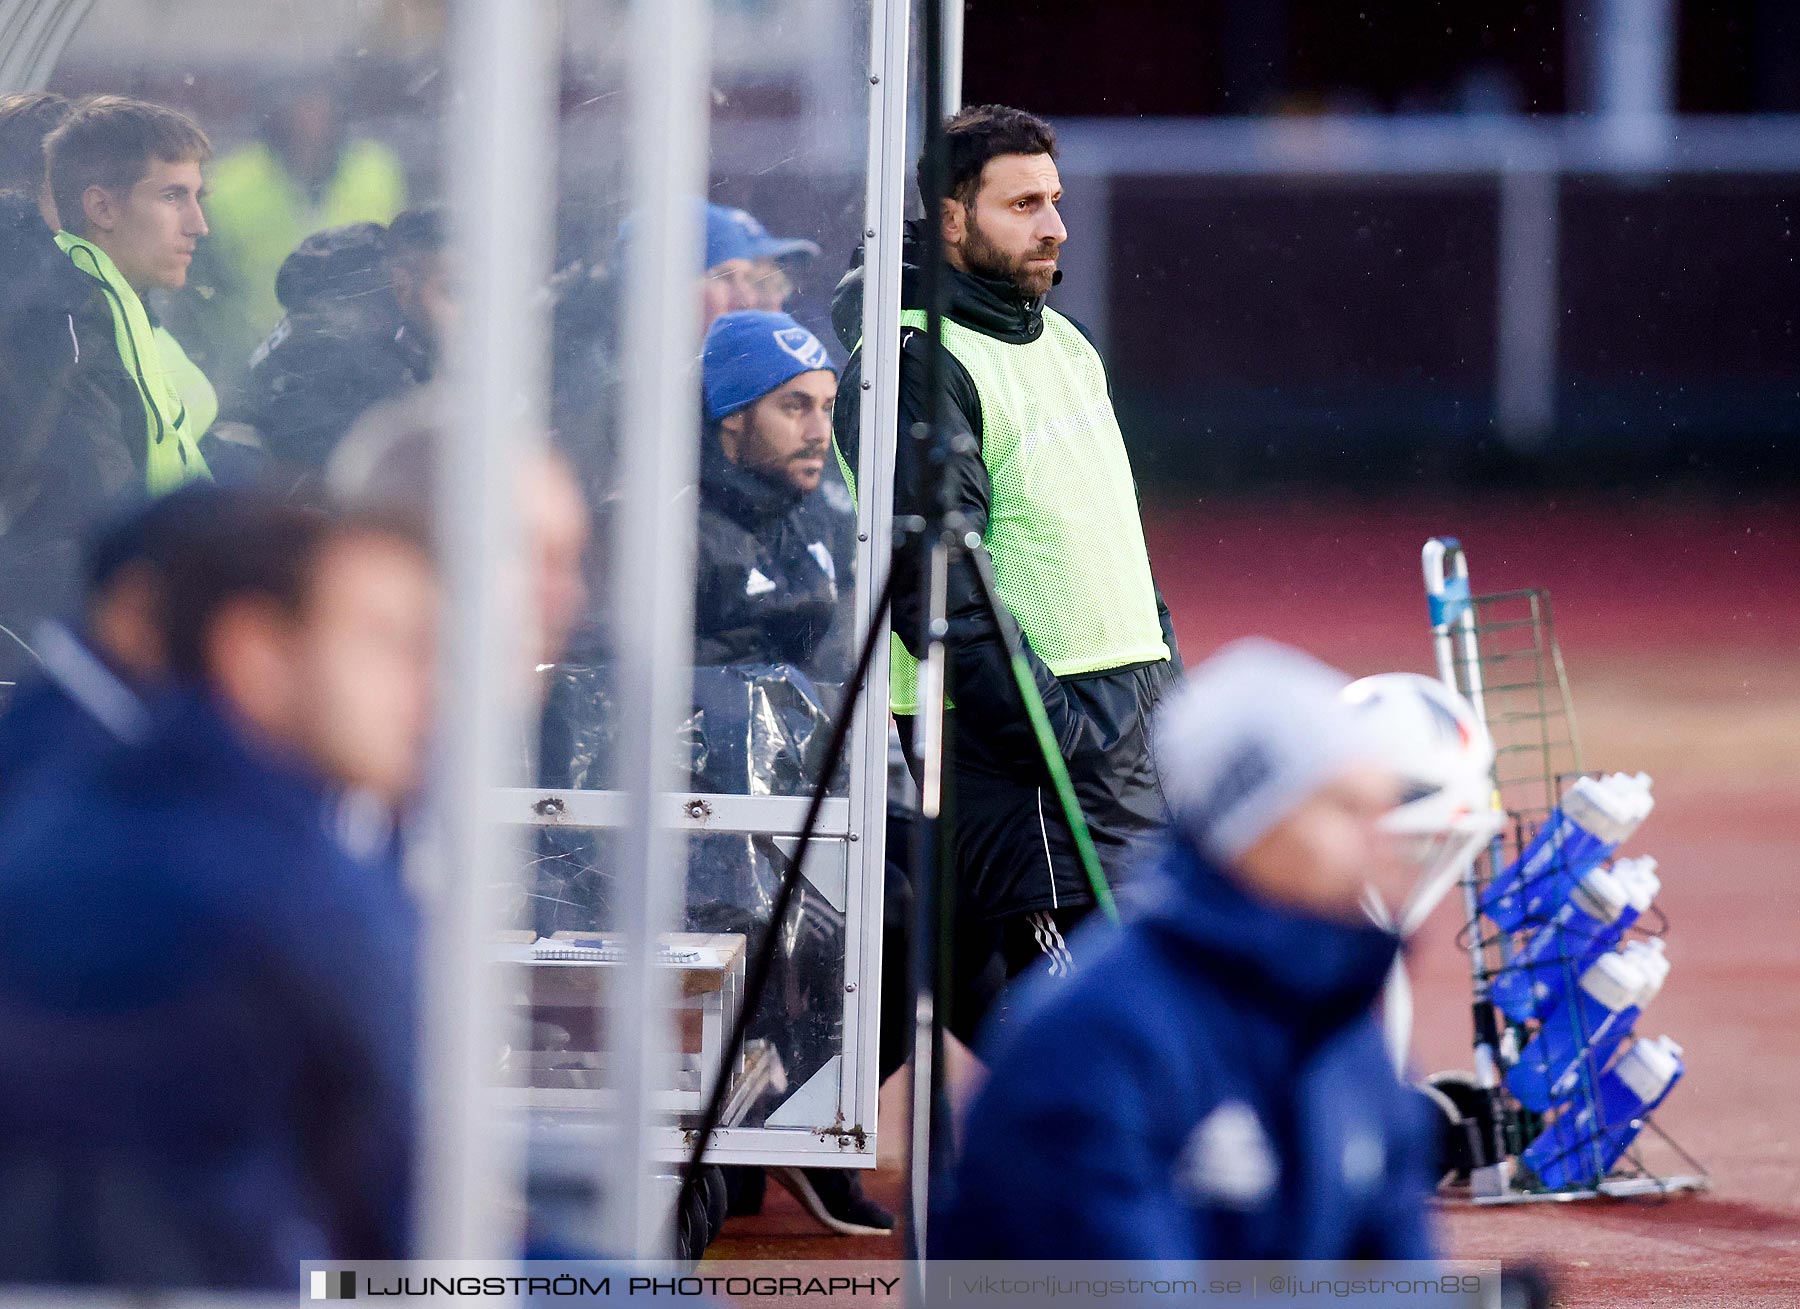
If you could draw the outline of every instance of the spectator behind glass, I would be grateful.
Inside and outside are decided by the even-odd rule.
[[[819,492],[831,451],[831,420],[837,374],[820,340],[786,314],[741,310],[716,318],[708,332],[703,360],[707,431],[702,453],[695,608],[696,664],[787,663],[823,680],[840,681],[849,674],[848,621],[839,621],[854,569],[854,519],[828,506]]]
[[[230,407],[220,441],[261,450],[266,466],[262,473],[276,486],[317,489],[334,450],[359,417],[380,402],[430,380],[438,369],[440,351],[455,321],[454,289],[446,254],[442,216],[437,210],[408,210],[386,228],[376,223],[357,223],[318,232],[306,238],[283,262],[274,287],[286,314],[256,352],[239,401]]]
[[[588,510],[565,458],[556,450],[542,449],[525,453],[518,468],[517,503],[523,537],[521,562],[529,572],[524,584],[532,603],[522,616],[519,656],[521,668],[553,664],[563,656],[573,631],[587,609],[589,596],[581,562],[591,533]],[[327,472],[327,487],[334,502],[342,506],[400,512],[426,522],[436,511],[445,426],[444,395],[437,387],[425,387],[370,410],[342,443]]]
[[[116,97],[99,97],[72,110],[46,99],[21,107],[6,119],[8,155],[22,174],[30,171],[30,137],[58,112],[64,119],[41,145],[66,231],[53,238],[45,229],[41,188],[0,193],[0,440],[0,627],[0,679],[16,674],[28,661],[22,644],[43,618],[68,613],[79,600],[82,541],[135,489],[159,495],[208,474],[192,434],[201,417],[188,412],[210,388],[182,369],[178,350],[153,326],[139,289],[180,284],[202,218],[195,198],[209,145],[197,126],[172,110]]]
[[[82,616],[73,630],[53,621],[43,624],[31,634],[40,666],[0,718],[0,824],[4,823],[7,802],[46,770],[68,776],[114,743],[141,739],[151,726],[146,700],[167,676],[166,591],[170,570],[206,567],[209,558],[233,547],[219,529],[231,520],[216,511],[230,500],[217,488],[203,482],[127,512],[96,540],[89,552]]]
[[[146,297],[153,291],[182,291],[201,240],[210,233],[202,207],[202,167],[211,160],[211,143],[191,119],[163,106],[102,95],[80,103],[46,141],[50,186],[64,233],[58,239],[81,271],[130,284],[111,286],[121,356],[138,355],[136,311],[143,314],[155,348],[130,361],[154,392],[172,390],[175,408],[165,417],[189,443],[197,442],[218,415],[218,398],[213,384],[159,319]],[[194,454],[151,491],[158,492],[205,474],[205,464]],[[92,244],[86,251],[67,240],[70,233]],[[110,269],[92,257],[96,250],[112,261]]]
[[[760,221],[746,211],[710,203],[705,206],[706,273],[703,288],[701,329],[704,333],[721,313],[745,310],[781,311],[793,290],[790,268],[818,257],[820,249],[816,243],[800,238],[778,238],[771,235]]]
[[[210,206],[218,233],[196,278],[214,294],[189,306],[223,383],[235,385],[256,345],[274,328],[283,311],[275,296],[275,279],[283,260],[312,232],[359,222],[389,223],[407,202],[407,185],[399,158],[382,143],[350,133],[331,89],[309,81],[271,88],[265,101],[273,106],[263,122],[260,138],[222,157],[213,171]]]
[[[0,96],[0,191],[29,193],[35,197],[42,222],[51,233],[60,227],[47,175],[43,144],[48,134],[63,122],[70,112],[71,104],[65,97],[49,92],[30,92]]]
[[[57,794],[44,794],[0,836],[0,1148],[0,1278],[112,1285],[290,1289],[300,1260],[406,1257],[413,1136],[415,916],[391,866],[358,858],[336,836],[340,794],[355,787],[397,804],[416,786],[427,725],[436,612],[433,572],[416,533],[401,524],[320,516],[235,492],[219,510],[235,548],[202,568],[175,569],[166,582],[170,665],[177,683],[166,713],[141,743],[117,748]]]

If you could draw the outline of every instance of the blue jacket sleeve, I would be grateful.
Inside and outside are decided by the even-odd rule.
[[[1369,1258],[1392,1260],[1429,1260],[1442,1257],[1430,1197],[1435,1188],[1431,1168],[1435,1154],[1432,1109],[1421,1094],[1404,1085],[1395,1088],[1390,1120],[1387,1177],[1380,1191],[1369,1237]]]
[[[972,1108],[961,1137],[962,1152],[946,1202],[934,1216],[929,1235],[932,1258],[1201,1260],[1221,1254],[1206,1211],[1185,1201],[1176,1184],[1179,1141],[1170,1142],[1171,1098],[1187,1099],[1194,1093],[1132,1026],[1102,1021],[1070,1023],[1065,1009],[1041,1040],[1028,1028],[1010,1042]],[[1078,1065],[1064,1057],[1073,1049],[1083,1052]]]

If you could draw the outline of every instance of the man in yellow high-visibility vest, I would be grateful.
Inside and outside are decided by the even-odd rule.
[[[210,475],[198,446],[200,421],[210,422],[217,410],[217,398],[174,340],[156,329],[142,298],[152,290],[182,290],[199,241],[209,233],[201,206],[202,166],[211,156],[211,144],[195,122],[174,110],[122,97],[103,96],[81,103],[45,142],[50,188],[62,226],[55,239],[77,269],[99,286],[109,314],[119,360],[137,392],[146,436],[141,456],[146,489],[156,495]],[[199,413],[189,413],[187,398],[195,399]]]
[[[142,297],[153,288],[179,289],[206,223],[200,209],[201,167],[211,152],[206,136],[190,119],[170,109],[109,95],[70,105],[42,99],[6,115],[7,153],[24,161],[0,202],[0,280],[9,294],[0,322],[5,368],[0,373],[0,624],[26,642],[37,619],[63,612],[75,599],[81,541],[124,494],[160,494],[210,475],[196,441],[217,405],[210,383],[153,321]],[[38,134],[37,168],[32,168],[32,133]],[[0,676],[18,663],[0,658]]]

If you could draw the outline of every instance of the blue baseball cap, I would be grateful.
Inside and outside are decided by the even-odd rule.
[[[825,347],[815,335],[786,313],[753,310],[729,312],[715,319],[707,332],[703,352],[703,386],[707,418],[714,421],[755,402],[795,377],[811,371],[837,371]]]
[[[731,259],[740,258],[751,261],[763,259],[815,258],[822,252],[815,242],[801,238],[779,238],[771,235],[760,221],[747,211],[709,203],[705,210],[706,245],[705,268],[709,270]]]

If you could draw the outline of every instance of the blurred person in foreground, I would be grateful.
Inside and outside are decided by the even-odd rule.
[[[592,533],[588,510],[566,459],[552,447],[527,445],[514,454],[514,494],[522,537],[520,544],[521,590],[527,599],[518,633],[517,657],[522,671],[543,670],[562,658],[590,602],[582,561]],[[449,400],[440,383],[413,389],[371,408],[346,436],[326,468],[325,485],[332,501],[345,509],[398,513],[441,530],[438,497],[441,493],[443,447],[450,431]]]
[[[894,489],[896,515],[926,516],[942,486],[966,533],[980,535],[973,556],[954,556],[947,581],[953,750],[946,762],[956,790],[957,934],[992,937],[1010,978],[1041,961],[1058,977],[1080,966],[1063,935],[1097,903],[1051,780],[1047,750],[1062,754],[1107,881],[1118,885],[1165,819],[1146,726],[1154,707],[1181,670],[1172,622],[1152,577],[1129,458],[1111,400],[1105,364],[1080,328],[1046,304],[1065,239],[1054,133],[1041,118],[991,104],[963,109],[947,123],[948,189],[939,214],[945,260],[943,464],[923,449],[914,429],[939,418],[929,410],[920,228],[912,224],[903,253],[900,395]],[[917,664],[925,601],[917,540],[900,560],[893,605],[891,707],[907,739],[920,708]],[[840,283],[832,308],[839,337],[855,350],[841,380],[833,424],[846,469],[858,466],[863,268],[858,265]],[[1002,625],[1021,641],[1054,741],[1039,741],[1013,673]],[[982,597],[976,559],[992,566],[1001,612],[993,617]]]
[[[211,388],[179,366],[185,355],[154,323],[139,294],[152,286],[178,285],[203,220],[197,203],[200,164],[210,150],[203,133],[185,117],[155,106],[108,96],[74,107],[60,97],[42,94],[7,98],[0,106],[0,186],[0,283],[7,291],[0,307],[0,627],[0,677],[29,663],[25,645],[39,620],[69,612],[78,598],[82,542],[135,487],[156,495],[208,475],[193,439],[206,414],[190,415],[183,390],[202,409]]]
[[[309,236],[282,262],[274,287],[285,315],[252,356],[249,374],[217,431],[221,445],[233,441],[262,452],[263,474],[277,487],[317,491],[336,447],[365,411],[434,378],[457,313],[442,213],[435,210],[405,210],[386,227],[369,221],[325,229]]]
[[[142,741],[106,753],[76,783],[33,796],[0,838],[0,1274],[10,1281],[291,1290],[299,1260],[406,1256],[414,1110],[415,914],[382,845],[353,846],[341,821],[346,794],[364,794],[390,808],[405,804],[417,784],[428,723],[437,596],[432,567],[418,533],[395,519],[324,517],[237,492],[219,512],[234,548],[169,571],[165,595],[171,689],[157,723]]]
[[[167,676],[168,640],[165,628],[167,577],[171,568],[203,566],[209,556],[232,546],[218,531],[220,508],[231,503],[218,488],[201,482],[127,512],[95,539],[88,551],[85,594],[79,619],[68,625],[49,619],[31,633],[39,670],[26,679],[0,719],[0,825],[5,825],[7,803],[45,769],[58,769],[73,777],[98,754],[115,744],[142,740],[152,726],[151,705]]]
[[[1040,978],[982,1051],[992,1071],[959,1134],[964,1147],[930,1226],[933,1257],[1207,1260],[1431,1258],[1436,1250],[1428,1209],[1435,1138],[1427,1102],[1399,1081],[1373,1010],[1402,942],[1367,916],[1363,898],[1373,885],[1386,899],[1404,890],[1415,869],[1384,821],[1403,797],[1402,742],[1345,701],[1346,677],[1298,652],[1262,641],[1243,641],[1205,662],[1167,702],[1156,723],[1158,758],[1174,821],[1139,908],[1117,931],[1096,925],[1076,938],[1085,960],[1074,980],[1057,987]]]

